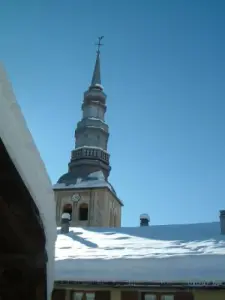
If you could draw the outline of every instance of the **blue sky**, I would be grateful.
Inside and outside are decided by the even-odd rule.
[[[225,2],[221,0],[150,0],[79,1],[73,0],[62,1],[44,0],[0,0],[0,59],[6,67],[16,95],[47,168],[53,183],[66,171],[70,157],[70,153],[74,146],[74,132],[76,124],[81,117],[81,104],[84,92],[90,83],[95,59],[95,48],[96,36],[105,35],[101,58],[102,80],[107,96],[108,109],[106,118],[111,133],[109,145],[112,168],[110,180],[125,205],[123,209],[123,226],[139,225],[139,213],[149,213],[152,224],[182,223],[212,221],[218,220],[218,210],[225,207],[225,125],[225,17]]]

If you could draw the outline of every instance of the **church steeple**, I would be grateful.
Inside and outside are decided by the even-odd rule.
[[[93,74],[91,84],[92,87],[97,85],[101,85],[101,81],[100,68],[100,53],[98,50],[97,54],[96,61]]]
[[[82,116],[75,130],[75,145],[72,151],[67,173],[61,176],[54,188],[56,200],[56,207],[57,225],[61,227],[62,218],[63,214],[69,210],[71,226],[118,227],[121,223],[121,208],[123,205],[121,201],[117,196],[116,191],[110,183],[108,179],[111,170],[110,161],[110,155],[107,150],[108,146],[109,128],[105,121],[106,105],[106,95],[101,84],[100,61],[100,49],[102,37],[98,38],[97,53],[92,79],[88,88],[84,93],[82,105]]]
[[[69,163],[69,172],[59,179],[59,182],[64,182],[66,178],[74,179],[87,177],[91,173],[98,171],[102,171],[106,181],[107,181],[111,168],[109,162],[110,155],[107,151],[107,147],[109,135],[108,125],[105,123],[106,101],[106,95],[103,91],[103,88],[101,84],[100,63],[100,46],[102,46],[101,41],[103,37],[100,37],[98,41],[97,55],[93,74],[91,84],[87,91],[84,93],[84,97],[82,105],[82,110],[83,112],[81,121],[77,122],[77,127],[75,131],[75,148],[72,152],[71,159]]]
[[[91,87],[98,86],[96,85],[101,85],[101,81],[100,66],[100,47],[104,44],[101,44],[101,40],[103,39],[103,36],[99,37],[98,45],[97,43],[96,45],[98,46],[97,53],[96,61],[93,74],[91,83]]]

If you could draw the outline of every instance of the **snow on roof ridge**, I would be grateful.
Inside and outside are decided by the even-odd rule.
[[[219,222],[217,221],[211,221],[209,222],[200,222],[184,223],[179,223],[163,224],[158,224],[153,226],[180,226],[193,225],[197,225],[212,224],[219,224]]]

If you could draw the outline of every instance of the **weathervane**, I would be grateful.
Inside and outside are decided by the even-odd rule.
[[[100,53],[100,47],[104,45],[102,43],[101,45],[101,40],[105,37],[104,36],[98,37],[98,43],[94,44],[98,46],[97,51],[97,53]]]

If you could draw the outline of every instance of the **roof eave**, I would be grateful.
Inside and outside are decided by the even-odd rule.
[[[129,281],[92,281],[70,280],[56,280],[55,285],[65,286],[68,285],[93,286],[105,287],[122,288],[139,288],[143,289],[150,288],[168,289],[172,288],[181,289],[187,288],[185,289],[225,289],[225,282],[215,282],[211,281],[207,282],[147,282],[133,281],[135,282]]]

